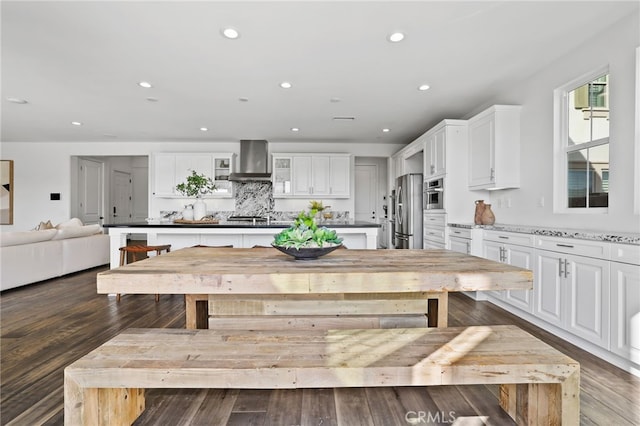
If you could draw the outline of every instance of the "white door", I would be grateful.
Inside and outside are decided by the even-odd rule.
[[[130,173],[118,171],[114,171],[113,178],[113,204],[111,209],[112,221],[115,224],[131,222],[132,213],[131,210],[132,186]]]
[[[79,159],[78,199],[78,211],[79,219],[85,224],[102,224],[103,214],[103,163],[86,159]]]
[[[355,219],[360,221],[373,222],[377,222],[377,210],[376,201],[378,174],[377,165],[355,165]]]

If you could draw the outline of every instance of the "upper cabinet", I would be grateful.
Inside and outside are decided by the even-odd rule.
[[[177,184],[186,181],[187,176],[193,171],[212,178],[217,188],[214,193],[205,195],[205,197],[232,197],[232,186],[228,178],[233,169],[234,154],[228,153],[155,153],[152,157],[151,169],[152,179],[152,193],[154,197],[169,198],[185,198],[175,188]]]
[[[285,197],[298,198],[313,196],[327,198],[350,198],[351,154],[273,154],[273,186],[274,196],[281,198]]]
[[[443,176],[446,172],[446,127],[440,127],[436,130],[427,136],[424,152],[424,172],[425,178],[433,178]]]
[[[495,189],[516,188],[520,187],[520,106],[495,105],[478,114],[469,120],[469,147],[468,151],[469,173],[469,189]]]

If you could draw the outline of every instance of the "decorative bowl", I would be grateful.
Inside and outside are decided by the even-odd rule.
[[[272,244],[272,246],[282,252],[295,258],[295,260],[311,260],[316,259],[329,253],[341,247],[342,244],[326,247],[316,247],[302,248],[298,249],[293,247],[287,247],[279,246]]]

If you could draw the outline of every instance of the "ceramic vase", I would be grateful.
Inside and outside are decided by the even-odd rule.
[[[476,200],[475,203],[476,208],[475,206],[474,224],[479,225],[483,224],[482,223],[482,215],[485,209],[485,205],[484,200]]]
[[[485,204],[484,208],[485,207],[481,217],[482,225],[493,225],[495,222],[495,216],[491,208],[491,204]]]
[[[193,212],[194,220],[200,220],[207,215],[207,208],[206,204],[202,199],[198,198],[193,204]]]

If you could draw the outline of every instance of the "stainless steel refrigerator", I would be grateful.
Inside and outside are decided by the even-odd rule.
[[[395,249],[423,249],[423,175],[419,173],[411,173],[397,178],[395,193]]]

